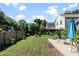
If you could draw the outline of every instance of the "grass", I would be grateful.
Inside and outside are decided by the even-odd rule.
[[[46,56],[50,55],[48,51],[48,47],[47,44],[48,44],[47,40],[48,36],[46,35],[42,35],[41,37],[31,36],[27,37],[24,39],[11,46],[5,50],[0,52],[0,56],[27,56],[25,55],[30,56],[39,56],[43,55]]]

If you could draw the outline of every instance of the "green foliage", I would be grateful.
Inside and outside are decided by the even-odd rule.
[[[0,28],[2,29],[0,31],[4,30],[2,31],[9,31],[10,29],[10,32],[13,28],[14,31],[20,30],[24,30],[26,33],[35,34],[39,34],[40,31],[40,35],[45,33],[46,21],[47,20],[44,20],[36,18],[34,21],[34,23],[28,23],[24,20],[22,19],[17,22],[15,21],[10,17],[5,15],[3,11],[0,10]]]
[[[38,33],[41,33],[39,35],[44,33],[45,32],[46,22],[45,20],[37,19],[34,20],[34,21],[36,24],[38,28]]]
[[[16,39],[10,38],[11,42],[11,44],[14,44],[15,40]]]
[[[37,27],[39,27],[41,23],[41,20],[37,18],[33,21],[39,26]]]
[[[43,31],[44,29],[44,25],[40,24],[40,31]]]
[[[65,14],[78,14],[79,13],[79,9],[77,9],[75,10],[69,11],[65,11]]]
[[[39,37],[37,36],[39,35],[35,34],[36,37]]]
[[[75,37],[75,42],[79,43],[79,31],[77,31],[76,38]]]
[[[16,29],[17,25],[16,26],[16,21],[15,21],[10,17],[5,15],[3,11],[0,10],[0,28],[4,29],[3,30],[3,31],[7,31],[12,28]]]
[[[78,44],[79,42],[79,35],[77,35],[76,39],[78,40],[76,40]]]
[[[4,12],[0,10],[0,26],[1,28],[3,24],[4,25],[6,23],[5,16]]]
[[[61,37],[64,39],[67,38],[67,29],[63,30],[60,30]]]
[[[46,21],[45,20],[41,20],[40,28],[41,32],[43,30],[45,30],[46,25]]]
[[[27,26],[27,24],[25,20],[19,20],[18,25],[20,29],[20,30],[24,30]]]
[[[27,36],[23,36],[22,39],[25,39],[26,37]]]
[[[77,9],[75,10],[71,12],[75,14],[79,13],[79,9]]]
[[[37,33],[38,29],[38,26],[34,23],[29,23],[28,28],[28,32],[29,30],[30,34],[34,34]]]
[[[73,12],[69,11],[65,11],[64,15],[65,14],[71,14]]]

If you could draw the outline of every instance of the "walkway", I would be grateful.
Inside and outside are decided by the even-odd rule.
[[[65,56],[78,56],[78,53],[76,52],[72,52],[69,50],[70,46],[70,45],[63,44],[62,42],[57,42],[57,40],[48,39],[48,40],[59,52],[60,50],[60,54],[61,53]]]
[[[49,50],[48,48],[48,50],[50,55],[53,56],[63,56],[54,46],[50,43],[48,43]]]

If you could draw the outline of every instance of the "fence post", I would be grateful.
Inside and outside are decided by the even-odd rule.
[[[5,35],[5,31],[3,34],[4,43],[4,47],[6,44]]]
[[[23,30],[21,30],[21,34],[23,38],[24,35]]]
[[[22,38],[24,35],[24,31],[22,31]]]
[[[16,41],[17,39],[17,30],[15,34],[16,34]]]

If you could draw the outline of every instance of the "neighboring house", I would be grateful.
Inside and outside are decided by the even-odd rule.
[[[59,15],[55,21],[55,29],[65,29],[65,17],[61,15]]]
[[[55,29],[65,29],[69,27],[69,23],[72,18],[75,20],[76,29],[79,30],[79,14],[60,14],[55,21]]]
[[[46,25],[46,30],[51,30],[55,29],[55,23],[53,22],[47,22]]]

